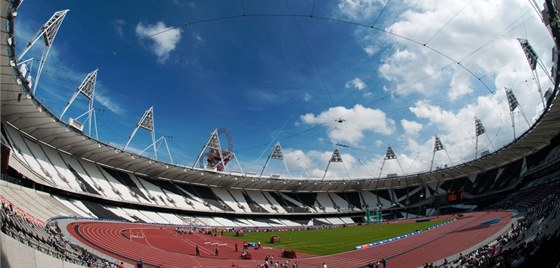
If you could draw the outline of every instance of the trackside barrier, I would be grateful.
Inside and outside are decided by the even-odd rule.
[[[428,228],[427,230],[431,230],[442,226],[445,225],[446,225],[454,221],[455,220],[448,220],[448,221],[438,224]]]
[[[418,234],[422,233],[422,231],[418,230],[414,232],[413,232],[403,235],[396,237],[383,240],[370,243],[361,245],[355,246],[355,250],[365,249],[371,247],[395,241],[412,236]]]
[[[383,240],[370,243],[366,244],[360,245],[355,246],[355,250],[365,249],[371,247],[380,245],[395,241],[415,235],[422,233],[424,231],[418,230],[414,232],[413,232],[403,235]],[[448,220],[448,221],[432,226],[427,229],[428,231],[442,226],[450,223],[454,221],[452,220]]]

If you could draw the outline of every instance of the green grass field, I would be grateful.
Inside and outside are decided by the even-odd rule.
[[[243,237],[236,237],[232,231],[224,234],[226,236],[232,237],[243,241],[256,242],[260,241],[262,246],[266,246],[280,248],[318,255],[327,255],[354,250],[355,246],[382,240],[413,232],[417,230],[424,230],[447,220],[441,219],[427,222],[400,224],[366,225],[327,229],[277,232],[245,232]],[[271,236],[280,236],[280,243],[274,244],[269,243]]]

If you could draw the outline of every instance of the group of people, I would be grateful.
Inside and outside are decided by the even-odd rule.
[[[375,261],[369,262],[368,264],[368,268],[386,268],[387,266],[387,262],[386,258],[382,258],[382,259]]]
[[[193,228],[186,228],[180,227],[176,227],[175,229],[175,233],[178,234],[192,234],[194,233]]]
[[[275,261],[273,255],[269,255],[265,257],[264,263],[261,264],[257,267],[266,268],[298,268],[299,266],[299,262],[295,261],[288,260],[282,261],[284,260],[279,260]],[[327,266],[322,266],[325,267]]]
[[[200,256],[200,247],[197,245],[195,245],[195,254],[196,256]],[[214,255],[217,256],[219,256],[219,248],[220,247],[216,246],[214,251]]]
[[[549,248],[543,245],[550,243],[553,244],[560,240],[560,234],[556,226],[550,228],[549,224],[556,225],[559,221],[557,218],[560,211],[560,188],[533,206],[529,208],[524,218],[512,224],[510,230],[496,239],[493,243],[481,247],[465,255],[460,254],[459,258],[452,262],[460,267],[519,267],[525,265],[532,260],[544,261],[548,258],[536,258]],[[533,267],[544,267],[546,266],[530,265]]]
[[[42,225],[29,219],[20,213],[22,211],[15,207],[12,203],[0,199],[0,228],[3,233],[31,246],[56,258],[86,266],[106,267],[108,268],[117,267],[117,264],[111,262],[96,256],[92,254],[82,247],[71,243],[65,238],[56,224],[52,223]]]

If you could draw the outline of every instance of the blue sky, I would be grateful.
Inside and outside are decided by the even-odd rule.
[[[550,69],[552,38],[527,0],[469,1],[385,1],[361,0],[318,1],[64,1],[42,1],[26,0],[20,8],[16,23],[19,52],[38,29],[55,11],[69,9],[48,57],[36,94],[54,114],[59,115],[77,87],[89,72],[98,68],[95,102],[98,139],[122,148],[145,111],[153,105],[156,139],[166,137],[174,164],[192,166],[213,129],[224,128],[230,132],[239,166],[234,161],[225,169],[259,173],[276,143],[280,142],[286,162],[271,161],[264,174],[279,174],[297,176],[322,178],[333,151],[338,143],[344,164],[332,163],[326,177],[375,177],[389,173],[412,173],[429,170],[433,154],[434,134],[440,137],[446,150],[435,153],[434,166],[451,165],[474,159],[475,150],[474,117],[480,118],[488,134],[479,137],[479,152],[503,146],[513,140],[512,123],[503,87],[512,88],[523,110],[517,109],[514,115],[517,135],[528,128],[523,115],[532,123],[542,110],[537,86],[517,39],[527,39],[534,47],[546,68]],[[128,149],[139,153],[151,144],[150,132],[139,130],[131,142]],[[85,112],[87,105],[85,98],[79,96],[63,118],[76,117]],[[384,156],[390,144],[399,160],[387,160],[381,173]],[[543,90],[550,88],[550,82],[542,69],[537,69]],[[26,56],[39,58],[43,48],[37,44]],[[170,161],[164,146],[160,144],[158,159]],[[142,153],[154,158],[151,148]]]

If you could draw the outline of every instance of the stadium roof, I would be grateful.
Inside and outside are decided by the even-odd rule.
[[[395,188],[428,184],[478,173],[518,160],[548,145],[551,139],[560,133],[560,110],[557,97],[559,80],[556,75],[555,86],[546,111],[529,130],[512,142],[497,151],[475,160],[439,170],[411,175],[380,179],[374,176],[367,178],[343,178],[335,180],[330,179],[322,181],[297,178],[261,176],[254,173],[218,172],[172,164],[155,160],[117,148],[89,137],[61,120],[34,98],[32,92],[18,68],[13,39],[8,41],[9,33],[1,31],[1,112],[2,124],[8,124],[28,135],[32,139],[96,164],[113,168],[156,179],[172,180],[213,187],[224,187],[246,189],[310,192],[370,190],[388,188]],[[0,24],[2,28],[13,32],[13,27],[4,16]],[[6,14],[7,7],[3,6],[2,14]]]

